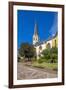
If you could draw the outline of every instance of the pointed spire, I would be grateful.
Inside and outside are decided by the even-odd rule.
[[[38,30],[37,23],[35,21],[34,33],[34,35],[38,35]]]

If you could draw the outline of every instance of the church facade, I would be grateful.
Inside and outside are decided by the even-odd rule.
[[[42,41],[42,42],[38,39],[40,38],[38,34],[38,30],[37,23],[35,23],[34,31],[33,38],[33,44],[36,50],[36,55],[38,60],[39,58],[42,54],[41,54],[43,50],[45,50],[47,48],[58,47],[58,37],[57,33],[58,35],[57,31],[51,38],[49,37],[46,41]]]

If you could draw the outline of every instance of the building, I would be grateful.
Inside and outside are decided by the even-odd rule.
[[[41,42],[39,39],[38,31],[38,27],[36,22],[35,24],[33,38],[33,44],[36,50],[36,55],[38,60],[41,54],[42,56],[41,52],[45,49],[48,48],[57,47],[58,45],[58,33],[57,32],[54,34],[52,35],[54,36],[48,37],[48,39]]]
[[[37,24],[35,23],[34,31],[33,40],[33,45],[34,45],[39,42],[38,30]]]

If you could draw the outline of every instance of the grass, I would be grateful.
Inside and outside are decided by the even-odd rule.
[[[58,64],[56,63],[50,63],[42,62],[44,63],[39,63],[35,61],[35,62],[32,63],[32,66],[36,67],[49,69],[53,70],[57,70],[58,68]]]

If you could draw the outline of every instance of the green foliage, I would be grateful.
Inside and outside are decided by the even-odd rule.
[[[44,59],[38,59],[38,63],[43,63],[44,61]]]
[[[24,58],[32,59],[30,58],[35,57],[36,53],[35,55],[35,50],[34,46],[27,43],[23,43],[22,45],[21,43],[21,46],[19,50],[19,53],[20,55],[26,57]]]
[[[42,57],[40,57],[39,62],[39,63],[42,62],[55,63],[57,63],[58,55],[58,48],[54,47],[56,48],[51,48],[43,50],[42,55]]]
[[[55,70],[57,71],[58,67],[58,64],[56,63],[48,63],[44,62],[42,63],[34,62],[32,65],[32,66],[40,68],[45,68]]]
[[[52,48],[51,49],[51,53],[53,53],[57,54],[58,52],[58,48],[54,47]]]
[[[53,53],[51,57],[51,61],[49,62],[53,63],[57,63],[57,58],[58,60],[57,54]]]

